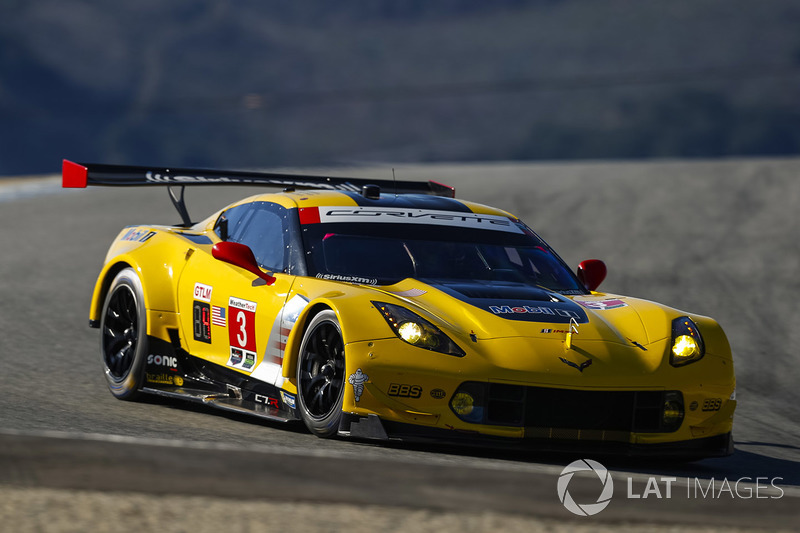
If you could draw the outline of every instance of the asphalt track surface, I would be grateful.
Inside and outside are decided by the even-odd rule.
[[[162,188],[59,190],[57,178],[0,180],[0,505],[0,529],[19,531],[70,531],[138,528],[194,531],[228,529],[260,531],[295,526],[308,531],[347,530],[515,531],[667,528],[675,526],[703,529],[797,529],[800,516],[800,399],[798,382],[800,235],[800,159],[638,163],[443,165],[397,168],[398,179],[432,179],[456,185],[458,197],[508,209],[527,221],[573,266],[585,258],[602,258],[610,269],[602,290],[646,298],[719,319],[733,346],[737,375],[736,451],[732,457],[685,464],[659,464],[595,457],[611,470],[615,493],[606,510],[587,518],[568,513],[557,497],[556,485],[563,467],[574,460],[594,456],[496,452],[435,446],[377,446],[367,443],[316,439],[300,426],[287,427],[174,401],[119,402],[108,393],[100,369],[97,331],[86,327],[90,293],[107,248],[122,226],[139,223],[175,223],[178,218]],[[199,188],[186,191],[190,213],[197,219],[252,191],[244,188]],[[601,490],[597,476],[578,474],[569,484],[569,492],[579,503],[594,503]],[[391,169],[353,169],[334,174],[390,178]],[[665,495],[668,477],[673,477],[671,498]]]

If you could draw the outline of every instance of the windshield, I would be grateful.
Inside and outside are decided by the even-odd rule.
[[[513,230],[497,231],[438,225],[370,223],[347,223],[305,224],[302,231],[309,275],[320,278],[376,285],[393,284],[405,278],[447,280],[469,280],[515,282],[536,286],[565,294],[585,294],[585,290],[559,257],[537,236],[522,224],[515,224]]]

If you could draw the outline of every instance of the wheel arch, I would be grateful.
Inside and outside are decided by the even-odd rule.
[[[182,269],[173,267],[183,265],[170,257],[156,257],[152,254],[142,258],[137,258],[127,254],[115,257],[104,266],[95,284],[90,311],[90,325],[98,325],[102,311],[102,307],[114,277],[123,269],[130,268],[134,270],[141,280],[145,307],[148,311],[156,310],[160,312],[177,313],[177,281]]]
[[[284,353],[282,372],[283,377],[294,380],[297,369],[297,361],[301,344],[309,324],[317,314],[325,310],[332,310],[338,317],[341,329],[341,319],[339,314],[335,307],[328,301],[315,301],[307,306],[299,316],[292,331],[288,337]]]
[[[296,372],[296,366],[301,344],[309,323],[319,312],[328,309],[335,313],[340,326],[343,343],[346,349],[348,344],[359,341],[393,337],[380,314],[374,311],[374,307],[368,298],[364,298],[363,293],[352,292],[338,294],[332,297],[327,294],[318,298],[311,300],[298,318],[287,340],[283,360],[282,376],[289,379],[294,380]]]
[[[118,273],[126,268],[132,268],[137,271],[139,270],[127,261],[123,260],[107,263],[99,275],[94,288],[90,309],[90,324],[95,327],[100,327],[100,320],[102,312],[102,307],[110,288],[112,282]]]

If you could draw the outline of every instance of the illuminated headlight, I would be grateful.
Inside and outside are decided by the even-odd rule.
[[[422,340],[423,330],[419,323],[409,321],[408,322],[404,322],[397,328],[397,332],[401,339],[411,344],[417,344]]]
[[[672,343],[670,357],[670,364],[676,367],[685,365],[696,361],[700,359],[704,356],[705,350],[703,339],[695,323],[689,317],[680,317],[672,321]]]
[[[680,360],[685,360],[694,356],[699,353],[699,347],[695,339],[687,335],[681,335],[676,338],[672,350],[675,357]]]
[[[445,354],[461,357],[465,355],[464,351],[459,347],[437,327],[423,318],[402,306],[374,301],[372,303],[384,318],[397,336],[405,342],[418,347]]]

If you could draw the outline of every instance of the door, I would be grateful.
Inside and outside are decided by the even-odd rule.
[[[275,283],[268,285],[249,271],[212,258],[210,247],[196,250],[188,260],[180,279],[178,292],[183,338],[191,354],[219,365],[250,375],[258,369],[258,378],[279,385],[282,350],[280,320],[294,277],[286,273],[288,236],[287,209],[267,202],[253,202],[232,208],[222,214],[227,226],[228,240],[241,243],[250,247],[262,269],[274,273]]]

